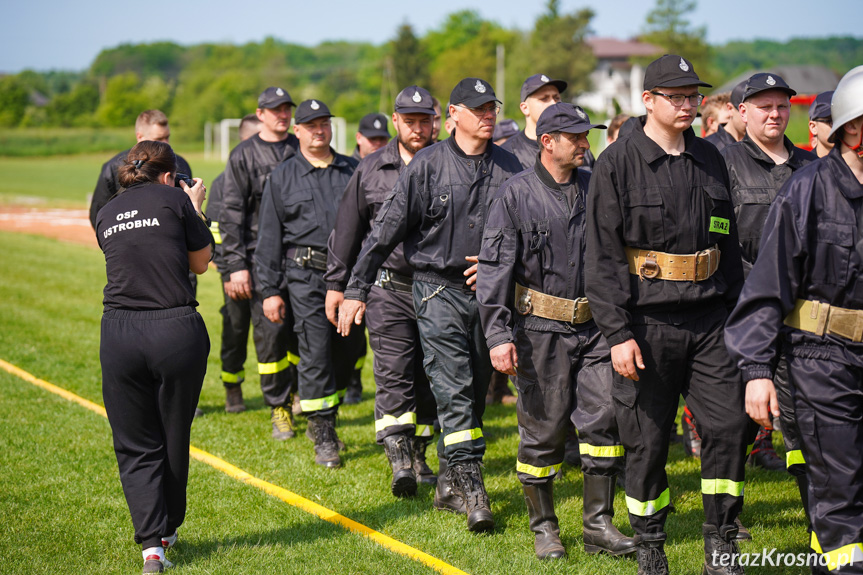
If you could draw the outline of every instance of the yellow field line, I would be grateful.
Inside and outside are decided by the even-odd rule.
[[[367,537],[387,549],[422,563],[445,575],[468,575],[464,572],[432,556],[403,543],[281,487],[255,477],[243,470],[203,450],[190,445],[190,456],[218,470],[235,479],[256,487],[288,504],[303,510],[326,521]],[[87,400],[75,394],[39,378],[1,359],[0,366],[6,371],[30,383],[78,404],[102,416],[107,417],[104,407]]]

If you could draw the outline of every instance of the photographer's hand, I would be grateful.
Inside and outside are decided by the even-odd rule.
[[[193,178],[195,185],[190,188],[184,181],[180,181],[180,185],[183,190],[190,198],[195,208],[196,212],[202,212],[202,207],[206,197],[206,189],[201,178]]]

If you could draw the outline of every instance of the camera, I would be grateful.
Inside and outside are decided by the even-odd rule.
[[[175,176],[175,187],[182,188],[179,182],[185,182],[187,186],[192,187],[195,185],[195,182],[189,175],[182,173],[177,172]]]

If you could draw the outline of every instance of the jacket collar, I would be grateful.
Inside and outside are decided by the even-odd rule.
[[[380,158],[380,165],[383,167],[393,167],[397,169],[401,169],[405,165],[401,157],[399,147],[398,138],[394,136],[382,150]]]
[[[762,150],[758,144],[751,139],[747,132],[741,142],[744,149],[750,156],[757,160],[772,166],[776,165],[773,159]],[[793,169],[798,169],[804,165],[802,160],[796,152],[796,148],[787,136],[783,136],[783,144],[789,155],[788,159],[785,163]]]
[[[642,116],[634,127],[630,135],[636,145],[636,148],[645,161],[650,164],[668,155],[659,145],[645,134],[644,127],[647,116]],[[688,155],[699,163],[704,163],[705,159],[703,149],[691,127],[683,131],[684,143],[684,154]]]
[[[836,145],[824,158],[816,161],[821,161],[826,162],[835,179],[839,183],[838,187],[843,196],[849,199],[857,199],[863,197],[863,183],[861,185],[849,167],[842,158],[840,150],[841,146]]]
[[[333,162],[327,167],[330,168],[344,169],[350,166],[347,157],[337,153],[331,146],[330,148],[330,152],[333,156]],[[316,169],[304,156],[300,150],[295,154],[302,166],[302,174],[305,175]]]
[[[472,158],[465,153],[457,144],[455,140],[455,130],[454,130],[450,137],[445,140],[448,144],[453,152],[460,157],[467,160]],[[493,146],[492,142],[489,140],[485,150],[481,156],[484,162],[488,162],[491,157]]]

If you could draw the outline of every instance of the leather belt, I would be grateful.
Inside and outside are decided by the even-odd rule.
[[[797,300],[795,307],[784,320],[785,325],[821,336],[827,333],[841,337],[857,343],[863,341],[863,311],[836,307],[827,303],[810,300]]]
[[[407,293],[412,293],[413,289],[413,279],[409,277],[397,273],[385,268],[381,268],[379,276],[374,285],[392,291]]]
[[[286,257],[296,263],[299,268],[311,268],[320,271],[327,271],[327,254],[309,247],[299,246],[291,246],[286,252]]]
[[[720,257],[720,249],[714,247],[691,254],[674,254],[628,247],[625,248],[630,273],[641,278],[658,279],[673,281],[704,281],[713,275],[718,268]]]
[[[575,300],[556,297],[528,288],[516,283],[515,292],[515,303],[516,311],[523,315],[533,315],[547,319],[567,322],[573,324],[582,324],[592,320],[592,314],[586,297],[581,297]]]

